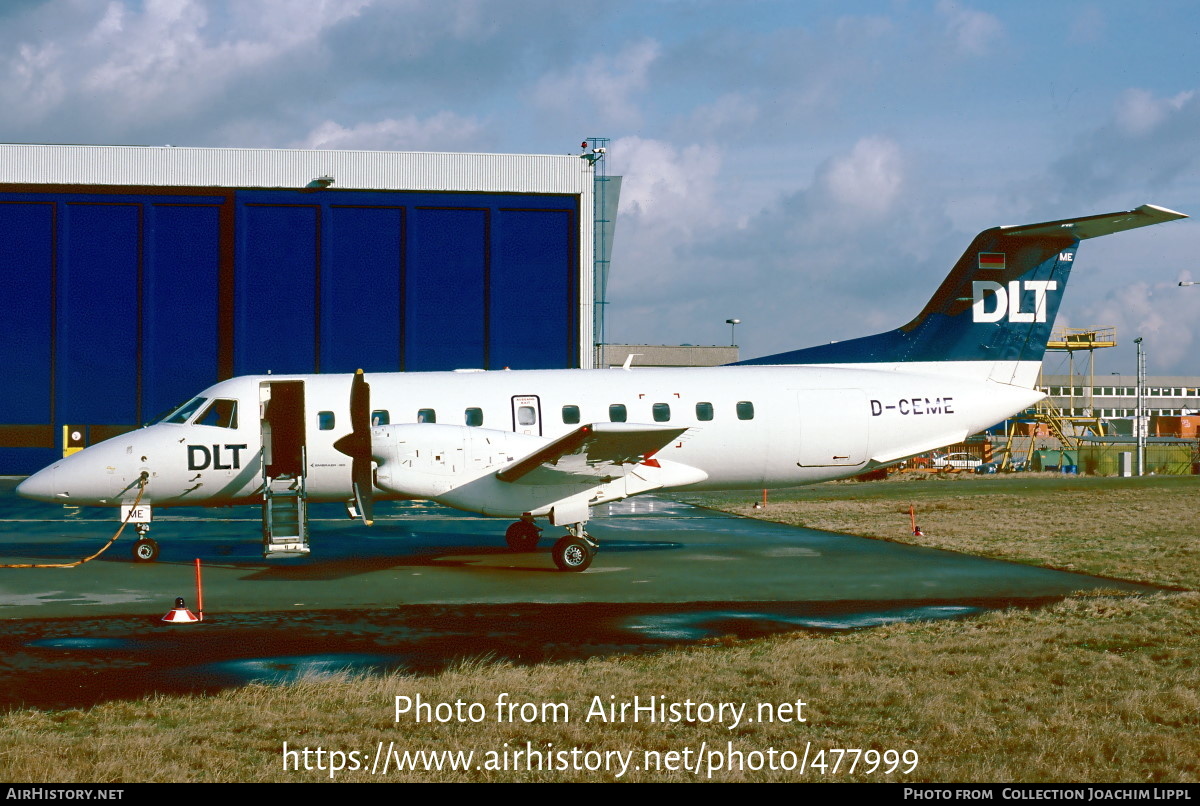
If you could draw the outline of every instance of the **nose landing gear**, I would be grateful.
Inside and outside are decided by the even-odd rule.
[[[142,563],[155,562],[159,555],[159,547],[158,542],[148,536],[149,523],[136,523],[135,527],[140,538],[133,544],[132,553],[135,562]]]
[[[506,541],[510,549],[516,552],[529,552],[535,549],[540,538],[542,529],[535,524],[533,516],[529,513],[523,513],[520,520],[513,523],[507,528],[505,535]]]

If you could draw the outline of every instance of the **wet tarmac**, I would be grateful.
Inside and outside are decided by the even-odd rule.
[[[133,537],[124,535],[105,555],[79,568],[0,569],[0,665],[2,706],[77,707],[153,693],[210,692],[252,681],[284,682],[304,676],[396,670],[427,674],[468,658],[491,657],[526,663],[655,651],[665,646],[796,631],[858,629],[901,620],[965,617],[998,607],[1039,606],[1081,589],[1153,590],[1139,585],[740,518],[662,499],[641,498],[596,510],[589,528],[603,544],[592,567],[581,575],[557,572],[549,554],[551,529],[536,552],[512,553],[502,546],[505,523],[420,503],[383,503],[372,528],[348,521],[339,506],[312,506],[312,556],[264,561],[258,540],[259,520],[253,508],[219,510],[177,509],[157,512],[152,534],[163,546],[159,563],[135,564],[128,551]],[[93,552],[116,530],[114,510],[60,508],[15,498],[13,481],[0,480],[0,563],[72,561]],[[205,622],[166,626],[158,621],[180,595],[194,608],[194,558],[203,564]]]

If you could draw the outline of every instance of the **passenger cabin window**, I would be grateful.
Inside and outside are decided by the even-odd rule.
[[[754,418],[754,403],[747,401],[741,401],[736,404],[737,417],[741,420],[750,420]]]
[[[206,402],[206,398],[198,397],[177,408],[162,421],[170,423],[184,423]]]
[[[609,418],[611,422],[627,422],[627,410],[625,404],[611,404],[609,407]]]
[[[522,426],[528,426],[535,425],[537,421],[535,408],[531,406],[519,406],[517,413],[518,424]]]
[[[470,407],[465,410],[465,424],[469,426],[482,426],[484,421],[482,408]]]
[[[233,429],[238,427],[237,414],[237,400],[217,399],[212,402],[196,420],[194,424]]]
[[[652,415],[655,422],[668,422],[671,416],[670,409],[670,405],[667,403],[654,403],[652,407]]]
[[[335,414],[330,411],[322,411],[317,414],[318,420],[318,424],[319,430],[333,430],[335,426]]]
[[[371,426],[382,426],[390,424],[390,414],[388,410],[374,410],[371,415]]]
[[[578,424],[580,421],[580,410],[578,406],[574,405],[564,405],[562,408],[562,419],[564,424]]]
[[[696,413],[696,417],[698,421],[712,421],[714,410],[711,402],[698,402],[695,407]]]
[[[434,409],[419,409],[417,416],[417,423],[436,423],[436,414]]]

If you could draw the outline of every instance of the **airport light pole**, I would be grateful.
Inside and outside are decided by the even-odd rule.
[[[1145,356],[1142,344],[1144,338],[1138,337],[1134,341],[1137,347],[1137,401],[1136,416],[1137,476],[1143,476],[1145,469],[1145,455],[1147,423],[1145,417]]]
[[[726,323],[731,325],[731,347],[736,346],[735,331],[736,326],[741,323],[741,320],[736,318],[726,319]]]

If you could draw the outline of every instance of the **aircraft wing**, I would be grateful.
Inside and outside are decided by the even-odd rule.
[[[683,434],[688,428],[682,427],[624,423],[595,423],[580,427],[499,471],[494,475],[501,481],[512,483],[553,484],[571,480],[609,480],[624,473],[619,466],[646,463],[653,454]]]

